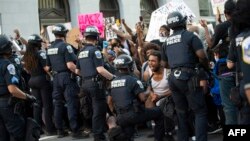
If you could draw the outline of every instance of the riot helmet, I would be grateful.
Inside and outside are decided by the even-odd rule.
[[[68,29],[66,29],[66,27],[62,24],[57,24],[53,26],[52,33],[56,36],[66,37],[66,35],[68,31]]]
[[[6,35],[0,35],[0,52],[1,56],[3,54],[11,54],[12,50],[12,43]]]
[[[35,34],[33,34],[29,36],[28,39],[28,43],[38,47],[41,47],[42,39],[39,35]]]
[[[184,27],[182,28],[186,27],[186,24],[187,16],[184,17],[180,12],[175,11],[175,12],[170,13],[167,18],[167,26],[171,29],[173,30],[180,27]]]
[[[132,57],[129,57],[131,56],[124,54],[119,55],[114,61],[114,64],[115,68],[119,70],[120,69],[128,69],[129,71],[133,71],[133,61]]]
[[[98,39],[98,38],[100,34],[96,26],[90,26],[86,27],[86,28],[83,33],[83,35],[85,38],[88,37],[92,37]]]

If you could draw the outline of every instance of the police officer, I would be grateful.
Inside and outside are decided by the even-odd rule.
[[[80,50],[78,57],[76,73],[82,76],[83,81],[82,82],[82,87],[84,94],[90,95],[92,99],[93,112],[92,121],[92,130],[94,134],[94,140],[96,141],[100,141],[105,140],[104,132],[105,130],[106,120],[106,102],[104,90],[102,81],[100,80],[100,76],[102,76],[109,80],[113,79],[115,75],[113,75],[104,68],[104,61],[101,53],[98,49],[96,45],[98,41],[99,35],[98,29],[94,26],[88,26],[85,30],[83,34],[85,38],[86,42],[85,46]]]
[[[193,110],[195,115],[195,136],[198,141],[207,141],[207,112],[205,100],[200,83],[200,79],[197,74],[199,70],[195,70],[196,65],[200,62],[204,68],[208,70],[208,60],[205,54],[201,40],[197,36],[190,32],[186,30],[186,21],[187,17],[184,17],[181,13],[177,12],[173,12],[168,15],[167,19],[167,23],[169,27],[173,30],[173,34],[168,37],[165,43],[162,48],[162,56],[165,67],[168,64],[171,71],[169,78],[169,85],[175,105],[177,113],[178,121],[178,141],[189,141],[188,124],[188,112],[189,108]]]
[[[28,39],[28,44],[23,58],[24,66],[26,70],[31,76],[29,80],[29,86],[31,90],[32,95],[36,97],[37,101],[37,105],[33,108],[33,112],[34,118],[41,127],[42,123],[42,115],[44,109],[44,115],[46,130],[48,134],[54,134],[55,130],[54,124],[52,118],[53,113],[52,94],[52,88],[49,81],[47,80],[46,65],[46,52],[42,50],[41,51],[41,46],[42,40],[40,36],[36,34],[32,34]]]
[[[250,123],[250,105],[249,107],[250,99],[250,28],[249,17],[250,19],[249,11],[250,1],[246,0],[238,0],[236,4],[236,10],[233,16],[232,17],[233,25],[232,29],[234,29],[233,32],[233,39],[230,48],[229,52],[227,66],[232,69],[235,65],[238,69],[238,74],[237,74],[240,84],[240,93],[242,101],[242,106],[240,110],[240,118],[239,123],[241,124],[245,124],[249,125]]]
[[[24,141],[25,137],[25,122],[24,118],[20,115],[14,113],[14,105],[9,105],[9,103],[8,102],[11,96],[21,99],[25,99],[29,101],[33,101],[37,100],[33,96],[26,94],[23,92],[17,87],[19,83],[19,76],[18,78],[14,65],[7,59],[11,56],[12,50],[11,48],[12,44],[5,35],[0,35],[0,123],[1,133],[0,140],[5,140],[3,141],[9,140],[8,137],[7,132],[16,139],[14,140],[20,141]],[[8,130],[6,131],[8,132],[2,130],[4,129]]]
[[[150,91],[144,92],[144,87],[141,81],[132,75],[133,69],[133,61],[131,57],[123,54],[118,57],[114,60],[115,67],[119,70],[119,74],[111,83],[111,93],[109,97],[108,97],[113,104],[114,107],[109,107],[112,111],[117,113],[117,121],[118,125],[122,128],[122,132],[125,132],[128,141],[132,141],[133,139],[132,137],[134,132],[134,128],[136,124],[143,123],[150,120],[155,120],[156,125],[154,132],[155,137],[155,141],[163,141],[164,132],[163,115],[159,107],[156,107],[148,109],[143,107],[143,102],[145,102]]]
[[[78,114],[78,100],[77,93],[79,92],[79,88],[77,84],[75,79],[73,79],[72,75],[75,71],[76,67],[74,63],[76,60],[76,56],[73,52],[73,50],[71,46],[65,43],[65,38],[68,31],[65,26],[61,24],[58,24],[54,26],[52,31],[56,38],[53,44],[48,48],[47,53],[47,67],[48,65],[47,71],[51,68],[54,75],[53,84],[53,91],[52,95],[54,102],[55,109],[54,113],[55,121],[55,125],[58,131],[58,136],[59,138],[63,137],[67,135],[63,128],[63,121],[62,117],[63,117],[65,101],[66,101],[67,107],[68,116],[72,133],[72,138],[82,138],[87,137],[79,131],[79,126],[77,122]]]

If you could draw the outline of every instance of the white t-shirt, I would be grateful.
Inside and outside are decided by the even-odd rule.
[[[171,70],[168,70],[164,68],[163,76],[162,80],[158,81],[157,81],[152,78],[151,80],[151,84],[155,94],[159,95],[160,96],[164,95],[167,91],[169,91],[168,75],[170,71]],[[150,77],[152,74],[152,73],[151,69],[148,69]],[[157,101],[156,105],[159,106],[159,104],[162,99],[158,101]]]

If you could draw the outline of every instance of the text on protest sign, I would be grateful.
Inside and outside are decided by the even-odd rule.
[[[181,15],[187,16],[187,22],[189,23],[193,22],[192,21],[195,17],[195,15],[191,10],[183,1],[184,0],[173,0],[169,2],[156,10],[151,14],[151,16],[149,28],[146,39],[146,41],[150,41],[155,39],[159,39],[159,29],[162,25],[166,24],[166,22],[168,14],[174,11],[178,11],[179,12],[183,14]]]
[[[96,26],[98,29],[101,35],[101,37],[104,37],[104,30],[103,15],[101,12],[97,12],[99,13],[86,14],[82,14],[78,15],[78,22],[81,33],[82,32],[84,31],[86,27],[92,25],[92,26]]]
[[[113,39],[113,38],[117,38],[117,36],[115,32],[112,31],[114,30],[107,28],[106,29],[105,33],[106,37],[106,40]],[[110,24],[113,25],[115,24],[115,18],[113,17],[106,17],[108,18],[104,18],[105,27],[106,26]]]

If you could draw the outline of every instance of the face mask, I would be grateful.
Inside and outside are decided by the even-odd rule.
[[[164,31],[162,32],[160,32],[159,36],[162,37],[167,37],[167,33]]]

